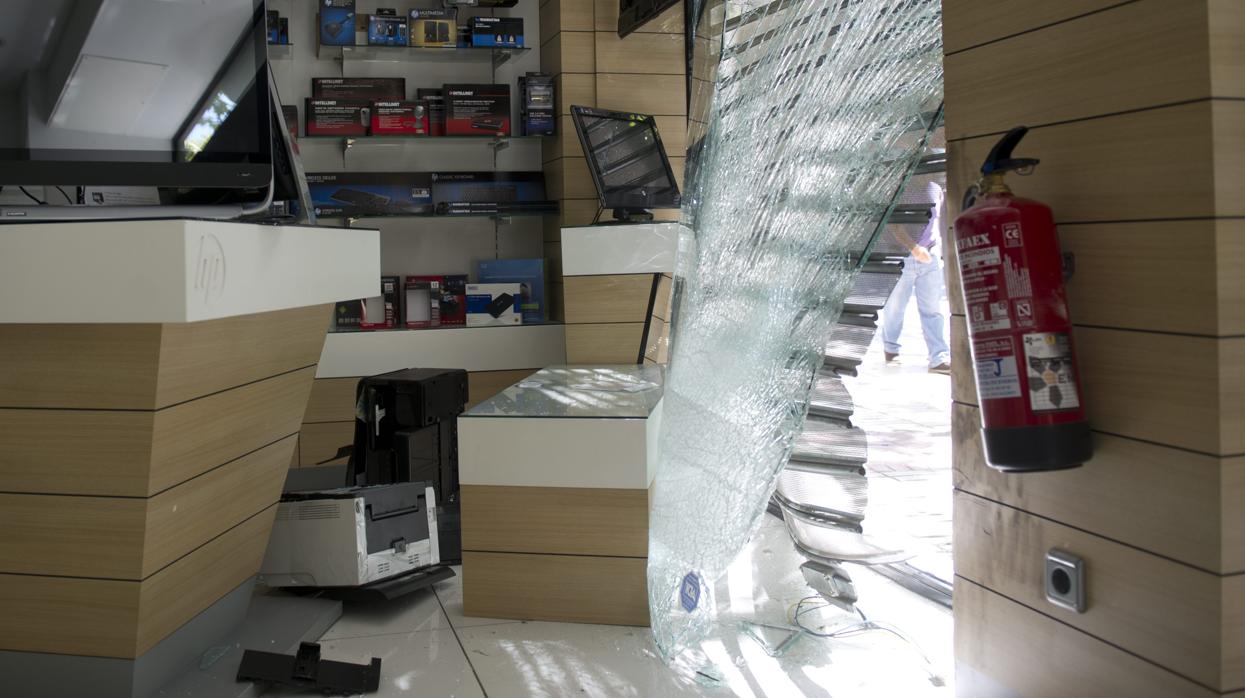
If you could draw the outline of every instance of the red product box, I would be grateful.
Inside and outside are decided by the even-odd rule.
[[[429,116],[426,102],[418,101],[379,101],[372,104],[371,111],[371,135],[429,135]]]
[[[337,100],[307,99],[305,109],[305,132],[307,136],[367,136],[370,120],[370,103],[365,101],[349,100]]]
[[[429,136],[445,136],[445,107],[443,99],[443,91],[439,88],[417,88],[416,93],[417,100],[426,103],[429,122]]]
[[[358,326],[362,329],[391,329],[397,327],[401,315],[400,311],[401,293],[400,295],[401,279],[397,276],[381,276],[381,296],[363,299],[362,316]]]
[[[350,77],[348,78],[312,78],[312,98],[317,99],[369,101],[394,100],[406,99],[405,78],[380,78]]]
[[[468,279],[466,274],[460,275],[446,275],[442,277],[442,292],[440,306],[440,321],[443,326],[466,326],[466,286]]]
[[[403,305],[405,312],[405,324],[408,329],[419,329],[441,326],[440,316],[441,276],[407,276],[405,280]]]

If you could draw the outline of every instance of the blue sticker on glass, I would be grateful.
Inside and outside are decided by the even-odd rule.
[[[680,588],[680,601],[682,606],[685,611],[690,613],[698,606],[700,595],[700,581],[698,575],[694,572],[689,572],[683,579]]]

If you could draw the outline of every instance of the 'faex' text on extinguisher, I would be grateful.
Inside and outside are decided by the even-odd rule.
[[[974,201],[954,222],[956,252],[966,308],[987,461],[993,468],[1011,472],[1044,471],[1078,467],[1092,456],[1092,443],[1076,364],[1063,279],[1062,258],[1051,209],[1039,202],[1014,196],[1003,180],[1008,171],[1031,169],[1039,160],[1011,158],[1013,150],[1029,129],[1019,126],[1008,133],[994,146],[981,168],[982,178]]]

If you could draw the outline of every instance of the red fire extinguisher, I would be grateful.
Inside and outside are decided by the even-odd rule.
[[[1020,126],[1007,133],[986,156],[975,200],[954,222],[955,241],[968,321],[987,461],[995,469],[1016,472],[1056,470],[1077,467],[1092,457],[1092,444],[1074,352],[1063,277],[1062,257],[1050,207],[1039,202],[1014,196],[1003,180],[1008,171],[1031,169],[1039,160],[1011,158],[1013,150],[1029,129]]]

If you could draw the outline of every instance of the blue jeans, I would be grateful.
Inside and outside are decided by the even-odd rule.
[[[905,310],[914,290],[916,297],[924,338],[928,351],[928,359],[930,368],[949,362],[949,350],[944,334],[945,319],[940,304],[944,289],[944,280],[941,261],[935,254],[929,263],[920,263],[910,254],[906,259],[901,277],[882,310],[882,336],[885,352],[898,355],[900,348],[899,340],[904,322]]]

